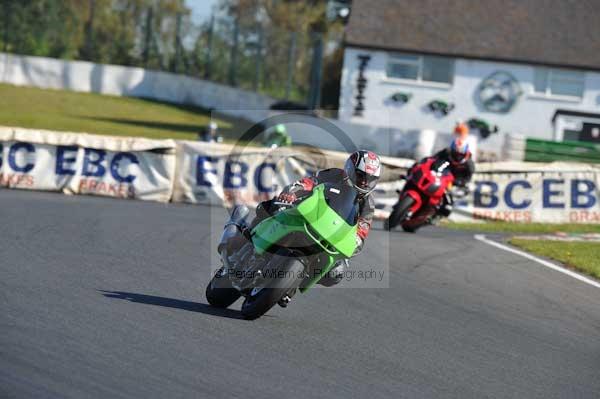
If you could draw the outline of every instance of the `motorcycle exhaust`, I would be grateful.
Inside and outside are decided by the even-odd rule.
[[[231,214],[229,221],[225,224],[224,228],[218,248],[218,253],[222,253],[223,249],[226,247],[228,242],[233,238],[242,234],[242,230],[246,223],[246,219],[250,212],[248,208],[244,205],[239,205],[234,208]]]

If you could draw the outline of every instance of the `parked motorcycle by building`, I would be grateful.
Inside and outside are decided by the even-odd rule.
[[[243,317],[247,319],[255,319],[263,315],[286,296],[291,296],[297,290],[304,293],[330,271],[337,261],[351,257],[356,248],[356,239],[358,208],[355,199],[358,191],[346,184],[324,183],[315,187],[309,196],[298,200],[293,204],[274,202],[278,209],[274,214],[250,229],[247,224],[248,208],[244,206],[234,208],[230,220],[226,223],[218,249],[223,264],[206,288],[206,298],[211,305],[223,308],[230,306],[241,296],[245,297],[241,310]]]

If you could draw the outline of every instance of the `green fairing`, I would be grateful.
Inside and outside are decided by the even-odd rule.
[[[352,256],[356,249],[356,240],[357,226],[347,224],[345,220],[329,207],[325,199],[324,191],[326,186],[320,185],[315,188],[312,196],[300,204],[297,208],[298,212],[302,215],[309,224],[311,228],[343,255],[348,258]]]
[[[351,226],[331,208],[327,204],[324,193],[325,185],[319,185],[314,188],[312,195],[301,202],[297,207],[284,210],[258,224],[252,231],[252,240],[257,254],[262,254],[279,241],[289,234],[296,232],[303,232],[322,248],[327,255],[329,260],[327,265],[302,291],[306,290],[315,283],[330,270],[338,259],[348,258],[352,256],[356,249],[356,239],[357,225]]]
[[[284,237],[294,232],[305,232],[305,222],[301,215],[293,208],[282,211],[275,215],[264,220],[255,227],[252,231],[252,240],[255,248],[255,252],[260,255],[264,254],[271,246],[278,242]]]

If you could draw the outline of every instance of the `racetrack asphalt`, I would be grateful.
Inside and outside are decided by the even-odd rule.
[[[225,210],[200,206],[151,203],[0,189],[0,398],[232,398],[236,397],[335,398],[600,398],[600,290],[519,256],[474,240],[472,234],[428,227],[414,234],[373,230],[363,253],[352,261],[351,269],[389,262],[388,288],[344,288],[353,284],[344,281],[339,288],[316,288],[294,298],[288,309],[275,308],[264,317],[252,322],[240,319],[240,300],[225,312],[208,307],[204,295]]]

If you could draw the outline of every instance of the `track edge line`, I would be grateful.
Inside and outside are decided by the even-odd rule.
[[[498,248],[521,256],[534,261],[539,264],[569,276],[573,278],[598,288],[600,288],[600,283],[597,282],[580,274],[543,259],[524,251],[513,248],[489,239],[483,234],[475,234],[474,237],[477,240]]]

